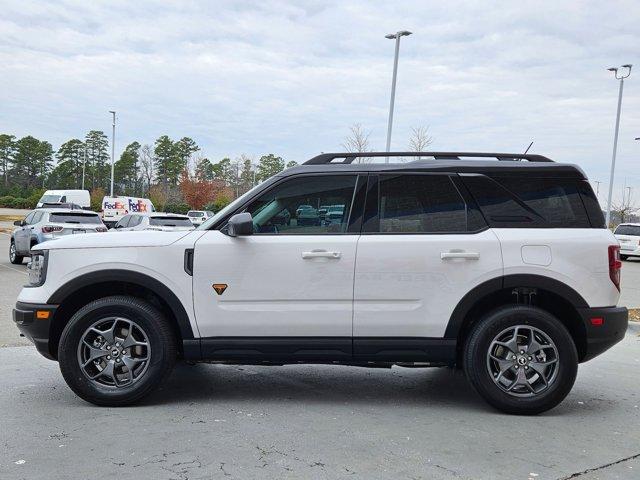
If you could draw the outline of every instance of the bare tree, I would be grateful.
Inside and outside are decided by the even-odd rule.
[[[151,187],[154,177],[154,168],[155,170],[154,160],[153,147],[147,144],[142,147],[140,153],[140,157],[139,157],[141,168],[141,183],[143,194],[145,190],[145,182],[147,195]]]
[[[433,137],[428,134],[429,127],[420,126],[418,127],[412,127],[410,136],[409,141],[409,147],[411,151],[420,152],[425,151],[426,147],[433,143]]]
[[[630,186],[628,195],[624,195],[624,190],[623,195],[621,202],[612,202],[612,213],[620,219],[620,223],[624,223],[626,220],[640,209],[635,201],[632,196]]]
[[[371,132],[365,132],[361,124],[357,123],[351,126],[349,135],[345,139],[342,145],[347,152],[367,152],[371,151],[369,140]]]

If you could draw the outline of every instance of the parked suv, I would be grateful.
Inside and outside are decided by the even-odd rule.
[[[618,307],[620,274],[619,244],[606,226],[596,198],[580,167],[555,163],[543,156],[515,154],[433,153],[398,154],[366,152],[365,157],[378,158],[414,155],[418,160],[406,163],[351,163],[362,154],[323,154],[273,177],[231,203],[193,232],[133,232],[127,235],[86,235],[44,243],[32,251],[29,285],[20,292],[14,312],[15,323],[45,357],[57,360],[66,383],[82,398],[99,405],[125,405],[143,398],[167,377],[176,359],[243,364],[325,363],[377,367],[460,366],[480,395],[493,406],[508,413],[536,414],[559,404],[572,388],[579,364],[595,357],[622,339],[627,327],[627,308]],[[342,214],[328,222],[283,223],[279,218],[284,210],[301,214],[303,205],[341,205]]]
[[[115,231],[136,231],[140,230],[163,231],[178,231],[193,230],[194,227],[188,216],[184,215],[159,212],[149,214],[143,213],[126,215],[119,220],[114,227]]]
[[[621,260],[626,260],[630,257],[640,257],[640,223],[623,223],[618,225],[614,231],[614,235],[619,242],[621,247],[620,254]]]
[[[87,233],[106,232],[107,228],[102,222],[98,214],[80,209],[40,208],[29,213],[24,220],[15,221],[14,224],[17,228],[11,233],[9,257],[12,264],[21,264],[26,256],[30,256],[30,251],[33,246],[46,241],[73,234]]]

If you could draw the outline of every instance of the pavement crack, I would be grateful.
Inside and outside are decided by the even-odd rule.
[[[621,463],[639,458],[640,458],[640,453],[633,455],[619,460],[595,467],[571,474],[571,475],[559,478],[558,480],[567,480],[579,477],[589,473],[602,470]]]

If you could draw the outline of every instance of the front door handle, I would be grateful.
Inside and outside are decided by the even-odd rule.
[[[341,257],[341,252],[321,250],[311,250],[313,251],[302,252],[302,258],[305,259],[323,258],[338,259]]]
[[[480,254],[476,252],[469,252],[460,250],[456,251],[457,250],[453,250],[448,252],[441,252],[441,260],[456,259],[462,259],[477,260],[480,258]]]

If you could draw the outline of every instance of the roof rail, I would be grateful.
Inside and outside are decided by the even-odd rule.
[[[467,152],[349,152],[347,153],[324,153],[316,156],[303,163],[306,165],[314,165],[334,163],[347,164],[351,164],[356,158],[361,157],[432,157],[436,160],[458,160],[462,157],[493,158],[499,161],[519,161],[526,160],[530,162],[552,162],[554,161],[542,155],[532,154],[508,153],[489,153]],[[334,159],[341,159],[345,159],[341,162],[333,162]]]

